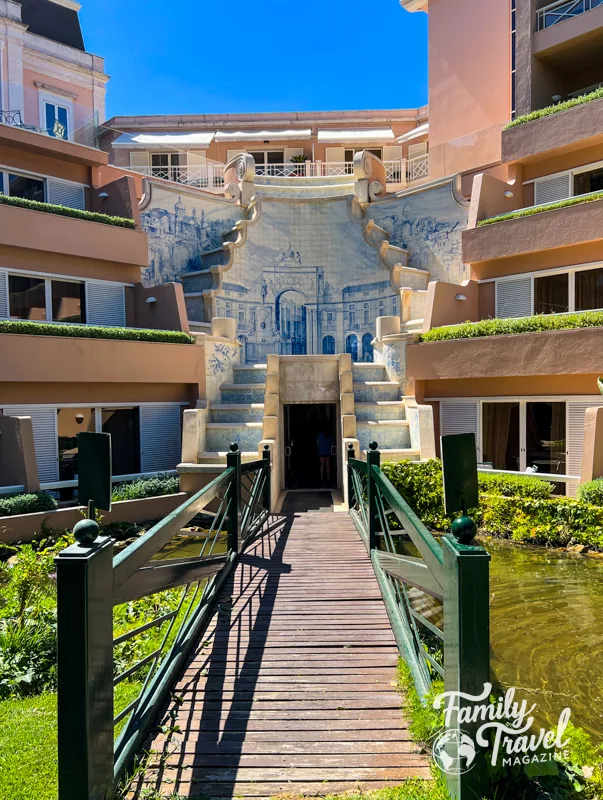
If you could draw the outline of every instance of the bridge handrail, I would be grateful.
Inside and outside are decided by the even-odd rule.
[[[113,539],[99,534],[99,525],[93,520],[82,521],[74,530],[77,543],[65,549],[56,557],[58,646],[58,728],[59,800],[105,800],[131,766],[159,710],[179,674],[185,658],[214,615],[221,590],[236,564],[240,554],[268,521],[270,510],[270,453],[267,447],[259,460],[242,465],[239,447],[231,444],[226,470],[113,558]],[[113,637],[113,606],[169,589],[182,590],[175,607]],[[198,555],[157,559],[163,547],[202,511],[208,520],[208,530],[199,536],[200,548]],[[155,628],[159,629],[153,650],[120,670],[116,665],[114,649]],[[142,686],[137,696],[114,716],[114,688],[136,674]],[[124,725],[114,743],[114,726]]]
[[[410,669],[418,694],[425,699],[435,679],[443,678],[445,692],[461,692],[468,697],[479,697],[490,678],[489,612],[489,555],[483,547],[473,544],[462,544],[449,532],[438,540],[425,526],[380,468],[380,454],[375,443],[371,443],[364,462],[357,459],[352,445],[348,450],[348,491],[350,514],[368,549],[400,654]],[[477,751],[477,766],[468,773],[446,776],[448,789],[454,800],[485,796],[487,786],[484,753]],[[401,535],[409,538],[420,556],[399,554],[397,544]],[[463,731],[475,733],[473,723],[463,723]],[[460,699],[459,706],[471,705],[472,700]],[[449,729],[458,729],[455,718]],[[400,527],[392,525],[394,519]]]

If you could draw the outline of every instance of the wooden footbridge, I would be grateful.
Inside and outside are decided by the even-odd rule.
[[[59,800],[106,800],[142,756],[126,797],[270,797],[281,794],[320,795],[396,785],[411,777],[430,778],[430,758],[411,740],[395,683],[400,652],[411,667],[419,694],[426,694],[433,678],[443,674],[447,687],[475,693],[488,678],[487,554],[480,548],[460,545],[450,536],[440,544],[423,527],[380,470],[378,451],[370,451],[365,462],[349,456],[350,513],[308,512],[270,515],[270,457],[244,465],[234,445],[224,473],[113,559],[113,543],[88,524],[76,532],[79,541],[57,558],[59,637]],[[113,639],[113,606],[177,586],[181,594],[177,607]],[[114,649],[150,631],[162,631],[158,646],[119,674],[114,662]],[[165,546],[176,535],[199,531],[199,555],[165,558]],[[452,797],[464,798],[484,784],[480,770],[448,778]],[[404,529],[419,554],[411,556],[397,554],[393,537]],[[444,665],[422,636],[443,640]],[[122,708],[113,708],[121,683],[126,690]]]

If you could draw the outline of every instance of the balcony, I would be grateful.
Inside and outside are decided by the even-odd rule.
[[[537,32],[574,18],[603,5],[603,0],[559,0],[537,10]]]
[[[150,178],[160,179],[217,193],[222,193],[224,189],[224,171],[226,165],[218,163],[208,163],[203,165],[191,166],[130,166],[129,170]],[[341,162],[306,161],[272,164],[255,164],[255,176],[273,178],[337,178],[349,176],[351,183],[354,179],[354,162]],[[429,174],[429,157],[427,153],[410,159],[402,159],[384,162],[387,184],[398,187],[412,186],[428,180]]]

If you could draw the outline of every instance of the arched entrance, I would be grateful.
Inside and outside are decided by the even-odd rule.
[[[326,355],[335,355],[335,337],[328,335],[323,338],[322,345],[322,353]]]
[[[373,362],[373,350],[372,341],[373,337],[371,333],[365,333],[362,338],[362,362]]]
[[[284,355],[302,355],[307,353],[306,320],[306,306],[298,301],[306,297],[297,289],[286,289],[276,297],[275,322],[280,342],[279,352]]]
[[[346,339],[346,353],[351,354],[353,363],[358,361],[358,344],[359,346],[358,337],[354,334],[349,334]]]

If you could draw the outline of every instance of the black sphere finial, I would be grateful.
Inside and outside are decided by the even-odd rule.
[[[374,451],[378,449],[378,443],[374,441],[372,441],[371,443],[370,441],[369,448],[370,450]]]
[[[354,450],[354,446],[351,442],[349,443],[348,444],[348,451],[352,451]]]
[[[263,451],[268,451],[270,450],[270,446],[267,444],[265,444],[263,449],[265,450]]]
[[[74,526],[73,533],[75,538],[80,545],[85,546],[92,545],[99,535],[100,531],[100,525],[93,519],[82,519]]]
[[[230,447],[230,451],[233,452],[233,453],[238,451],[239,447],[237,443],[231,443]]]

